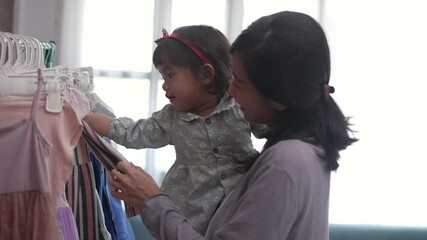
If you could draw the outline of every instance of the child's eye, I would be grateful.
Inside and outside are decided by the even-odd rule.
[[[172,79],[174,76],[174,74],[172,73],[168,74],[164,74],[163,79],[168,80],[168,79]]]

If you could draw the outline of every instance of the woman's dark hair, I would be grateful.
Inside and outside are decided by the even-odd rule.
[[[232,77],[231,68],[230,44],[226,37],[218,30],[213,27],[205,25],[193,25],[191,26],[186,26],[175,29],[174,33],[178,34],[182,38],[201,49],[203,52],[212,63],[215,71],[214,81],[207,87],[209,92],[216,95],[221,95],[226,92]],[[173,38],[166,38],[166,39],[158,42],[158,45],[154,51],[153,56],[153,63],[156,68],[159,64],[170,63],[182,67],[189,68],[194,74],[198,73],[203,65],[203,62],[190,48],[180,41]]]
[[[289,11],[285,11],[263,17],[254,22],[238,36],[231,47],[231,53],[239,55],[245,70],[250,80],[263,96],[286,106],[286,110],[279,113],[274,124],[275,128],[265,145],[264,150],[283,139],[299,139],[321,145],[325,151],[323,158],[327,161],[328,168],[335,171],[338,167],[339,152],[358,140],[350,136],[351,130],[349,126],[349,122],[333,99],[325,91],[328,87],[330,75],[330,53],[326,36],[320,25],[311,17],[305,14]]]

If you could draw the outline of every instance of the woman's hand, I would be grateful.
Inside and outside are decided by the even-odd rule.
[[[141,168],[131,163],[126,162],[122,162],[118,163],[116,168],[111,171],[112,179],[108,182],[113,188],[112,195],[117,198],[122,200],[136,207],[141,208],[145,200],[156,194],[160,193],[160,189],[152,177]]]

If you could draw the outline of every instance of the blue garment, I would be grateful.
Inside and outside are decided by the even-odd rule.
[[[115,227],[112,218],[112,212],[108,195],[106,187],[107,186],[105,174],[103,167],[100,162],[96,158],[93,153],[89,153],[90,159],[92,163],[95,175],[96,187],[101,202],[105,220],[105,224],[109,233],[111,234],[111,239],[113,240],[117,240]]]
[[[129,221],[125,215],[122,203],[122,201],[112,196],[110,187],[107,183],[106,187],[105,191],[107,194],[110,201],[111,212],[112,216],[113,223],[116,233],[117,239],[120,240],[135,240],[135,238],[132,229],[130,233],[129,229],[130,225]],[[107,182],[111,177],[111,175],[107,173],[106,175],[107,177]]]

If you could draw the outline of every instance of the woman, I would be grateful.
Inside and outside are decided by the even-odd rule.
[[[116,178],[109,183],[118,191],[112,195],[141,208],[141,218],[148,229],[157,239],[286,239],[317,240],[328,239],[328,216],[330,177],[330,172],[337,169],[338,165],[339,152],[358,140],[351,136],[348,120],[330,95],[335,89],[329,85],[330,67],[330,55],[326,36],[320,25],[311,17],[301,13],[285,11],[260,18],[240,34],[231,47],[234,80],[228,91],[240,105],[246,119],[251,122],[266,124],[271,133],[261,153],[249,171],[227,196],[217,210],[204,237],[193,230],[167,195],[162,193],[151,177],[141,169],[130,164],[122,163],[110,173]]]

